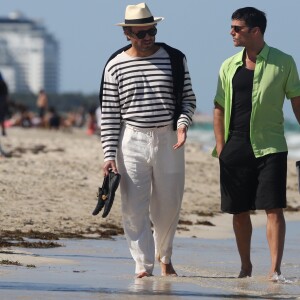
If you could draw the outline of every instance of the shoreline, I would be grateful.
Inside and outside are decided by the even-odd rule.
[[[69,299],[87,300],[102,299],[140,299],[141,295],[146,299],[155,297],[161,299],[179,299],[192,300],[196,297],[204,300],[215,299],[240,299],[244,298],[263,299],[298,299],[300,292],[299,251],[299,239],[298,230],[300,222],[287,222],[288,236],[282,266],[282,272],[289,282],[284,284],[271,282],[267,279],[269,264],[269,252],[267,243],[265,239],[265,231],[261,228],[254,228],[252,244],[253,248],[252,258],[254,270],[251,278],[237,278],[240,264],[234,239],[210,239],[175,237],[172,260],[179,277],[161,277],[159,263],[155,264],[153,276],[140,279],[134,277],[134,263],[130,256],[124,236],[118,236],[113,240],[92,240],[62,239],[63,247],[51,249],[14,249],[9,253],[0,252],[0,258],[4,256],[8,259],[19,260],[19,265],[1,266],[0,274],[2,279],[0,285],[1,299]]]
[[[107,241],[115,241],[119,239],[125,240],[124,234],[100,236],[96,234],[92,235],[86,234],[68,234],[65,232],[56,234],[39,232],[2,231],[0,241],[0,265],[13,265],[22,267],[33,268],[43,265],[72,264],[73,260],[57,258],[50,256],[37,255],[36,252],[43,251],[51,251],[56,248],[65,247],[66,241],[80,241],[83,243],[92,241],[100,243]],[[218,216],[214,219],[216,227],[201,227],[194,230],[196,235],[191,236],[184,231],[183,235],[178,230],[174,238],[178,241],[191,240],[196,240],[200,242],[205,242],[209,241],[216,242],[227,241],[231,240],[233,245],[235,245],[234,233],[231,224],[231,219],[229,215]],[[265,231],[266,217],[262,214],[252,216],[253,231]],[[289,213],[285,215],[287,225],[296,222],[300,223],[300,219],[297,213]]]

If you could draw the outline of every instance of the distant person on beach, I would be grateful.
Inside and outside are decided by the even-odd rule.
[[[47,123],[46,126],[47,128],[52,129],[58,130],[60,128],[61,122],[61,118],[55,107],[51,106],[50,106],[48,110],[48,112],[46,118],[47,121],[45,122]]]
[[[267,218],[267,225],[266,229],[271,259],[271,265],[269,279],[276,282],[285,279],[281,274],[281,265],[283,254],[286,228],[283,210],[286,206],[287,154],[287,146],[284,134],[284,127],[283,104],[285,97],[290,98],[295,116],[300,124],[300,83],[296,66],[292,57],[275,48],[268,46],[264,40],[264,34],[267,22],[265,13],[253,7],[244,7],[233,12],[230,32],[235,47],[244,47],[242,51],[224,61],[220,69],[217,91],[214,101],[215,105],[214,114],[214,128],[216,143],[214,154],[219,157],[220,169],[221,197],[221,208],[223,212],[233,214],[233,227],[241,262],[241,269],[238,278],[250,277],[252,273],[252,264],[250,256],[252,225],[250,215],[251,210],[265,210]]]
[[[39,92],[36,105],[37,105],[38,109],[38,115],[40,119],[41,125],[43,128],[46,124],[45,116],[48,108],[48,98],[46,93],[44,89],[41,89]]]
[[[196,100],[191,85],[191,81],[184,54],[178,50],[162,43],[156,43],[157,25],[164,18],[160,17],[154,18],[145,2],[135,5],[127,5],[125,13],[125,22],[116,24],[123,27],[123,32],[130,44],[116,52],[111,56],[105,68],[100,89],[100,104],[102,109],[101,124],[101,137],[104,154],[104,174],[107,175],[110,169],[121,174],[121,193],[123,224],[131,254],[136,263],[135,272],[138,278],[152,275],[155,259],[160,263],[162,276],[177,276],[171,261],[174,235],[177,227],[183,194],[185,173],[184,150],[188,127],[191,123],[196,104]]]
[[[96,106],[92,105],[88,111],[87,128],[87,133],[88,135],[92,135],[96,132],[97,128],[96,110],[97,108]]]
[[[0,118],[1,132],[2,136],[5,136],[6,134],[5,122],[5,118],[8,113],[8,87],[1,74],[0,72]]]

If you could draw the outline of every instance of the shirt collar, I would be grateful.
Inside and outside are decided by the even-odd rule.
[[[265,42],[265,44],[263,48],[259,54],[258,53],[258,57],[262,58],[263,60],[267,60],[270,48]],[[244,49],[238,53],[237,54],[235,58],[235,63],[238,64],[242,64],[243,62],[243,56],[245,49]]]
[[[266,43],[265,44],[262,50],[261,51],[258,55],[258,57],[259,57],[266,61],[267,60],[270,48]]]

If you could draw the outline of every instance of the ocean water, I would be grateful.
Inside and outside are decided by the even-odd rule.
[[[212,150],[215,145],[215,141],[213,129],[213,122],[198,122],[193,124],[189,130],[188,135],[188,141],[198,143],[201,145],[201,149],[208,152],[212,151]],[[291,121],[287,120],[285,123],[285,136],[287,141],[288,147],[288,157],[291,159],[300,160],[300,127],[298,123]]]

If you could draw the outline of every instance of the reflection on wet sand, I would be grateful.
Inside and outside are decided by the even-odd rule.
[[[1,300],[12,299],[74,299],[79,300],[108,299],[148,299],[153,298],[162,300],[217,299],[299,299],[300,291],[299,236],[298,232],[299,222],[288,223],[288,233],[282,270],[287,278],[293,282],[289,284],[280,284],[269,282],[266,275],[268,264],[268,246],[263,243],[265,233],[264,229],[258,229],[253,231],[253,245],[256,249],[253,254],[254,268],[252,278],[238,279],[239,261],[233,239],[213,240],[186,238],[175,238],[174,265],[178,271],[178,277],[161,277],[159,264],[154,268],[154,276],[140,279],[136,279],[134,275],[134,266],[123,236],[112,240],[79,240],[61,239],[63,247],[44,249],[17,249],[11,248],[8,254],[0,252],[0,260],[5,259],[9,254],[12,260],[14,256],[22,263],[29,259],[33,259],[37,268],[28,268],[24,266],[1,266],[1,280],[0,284]]]

